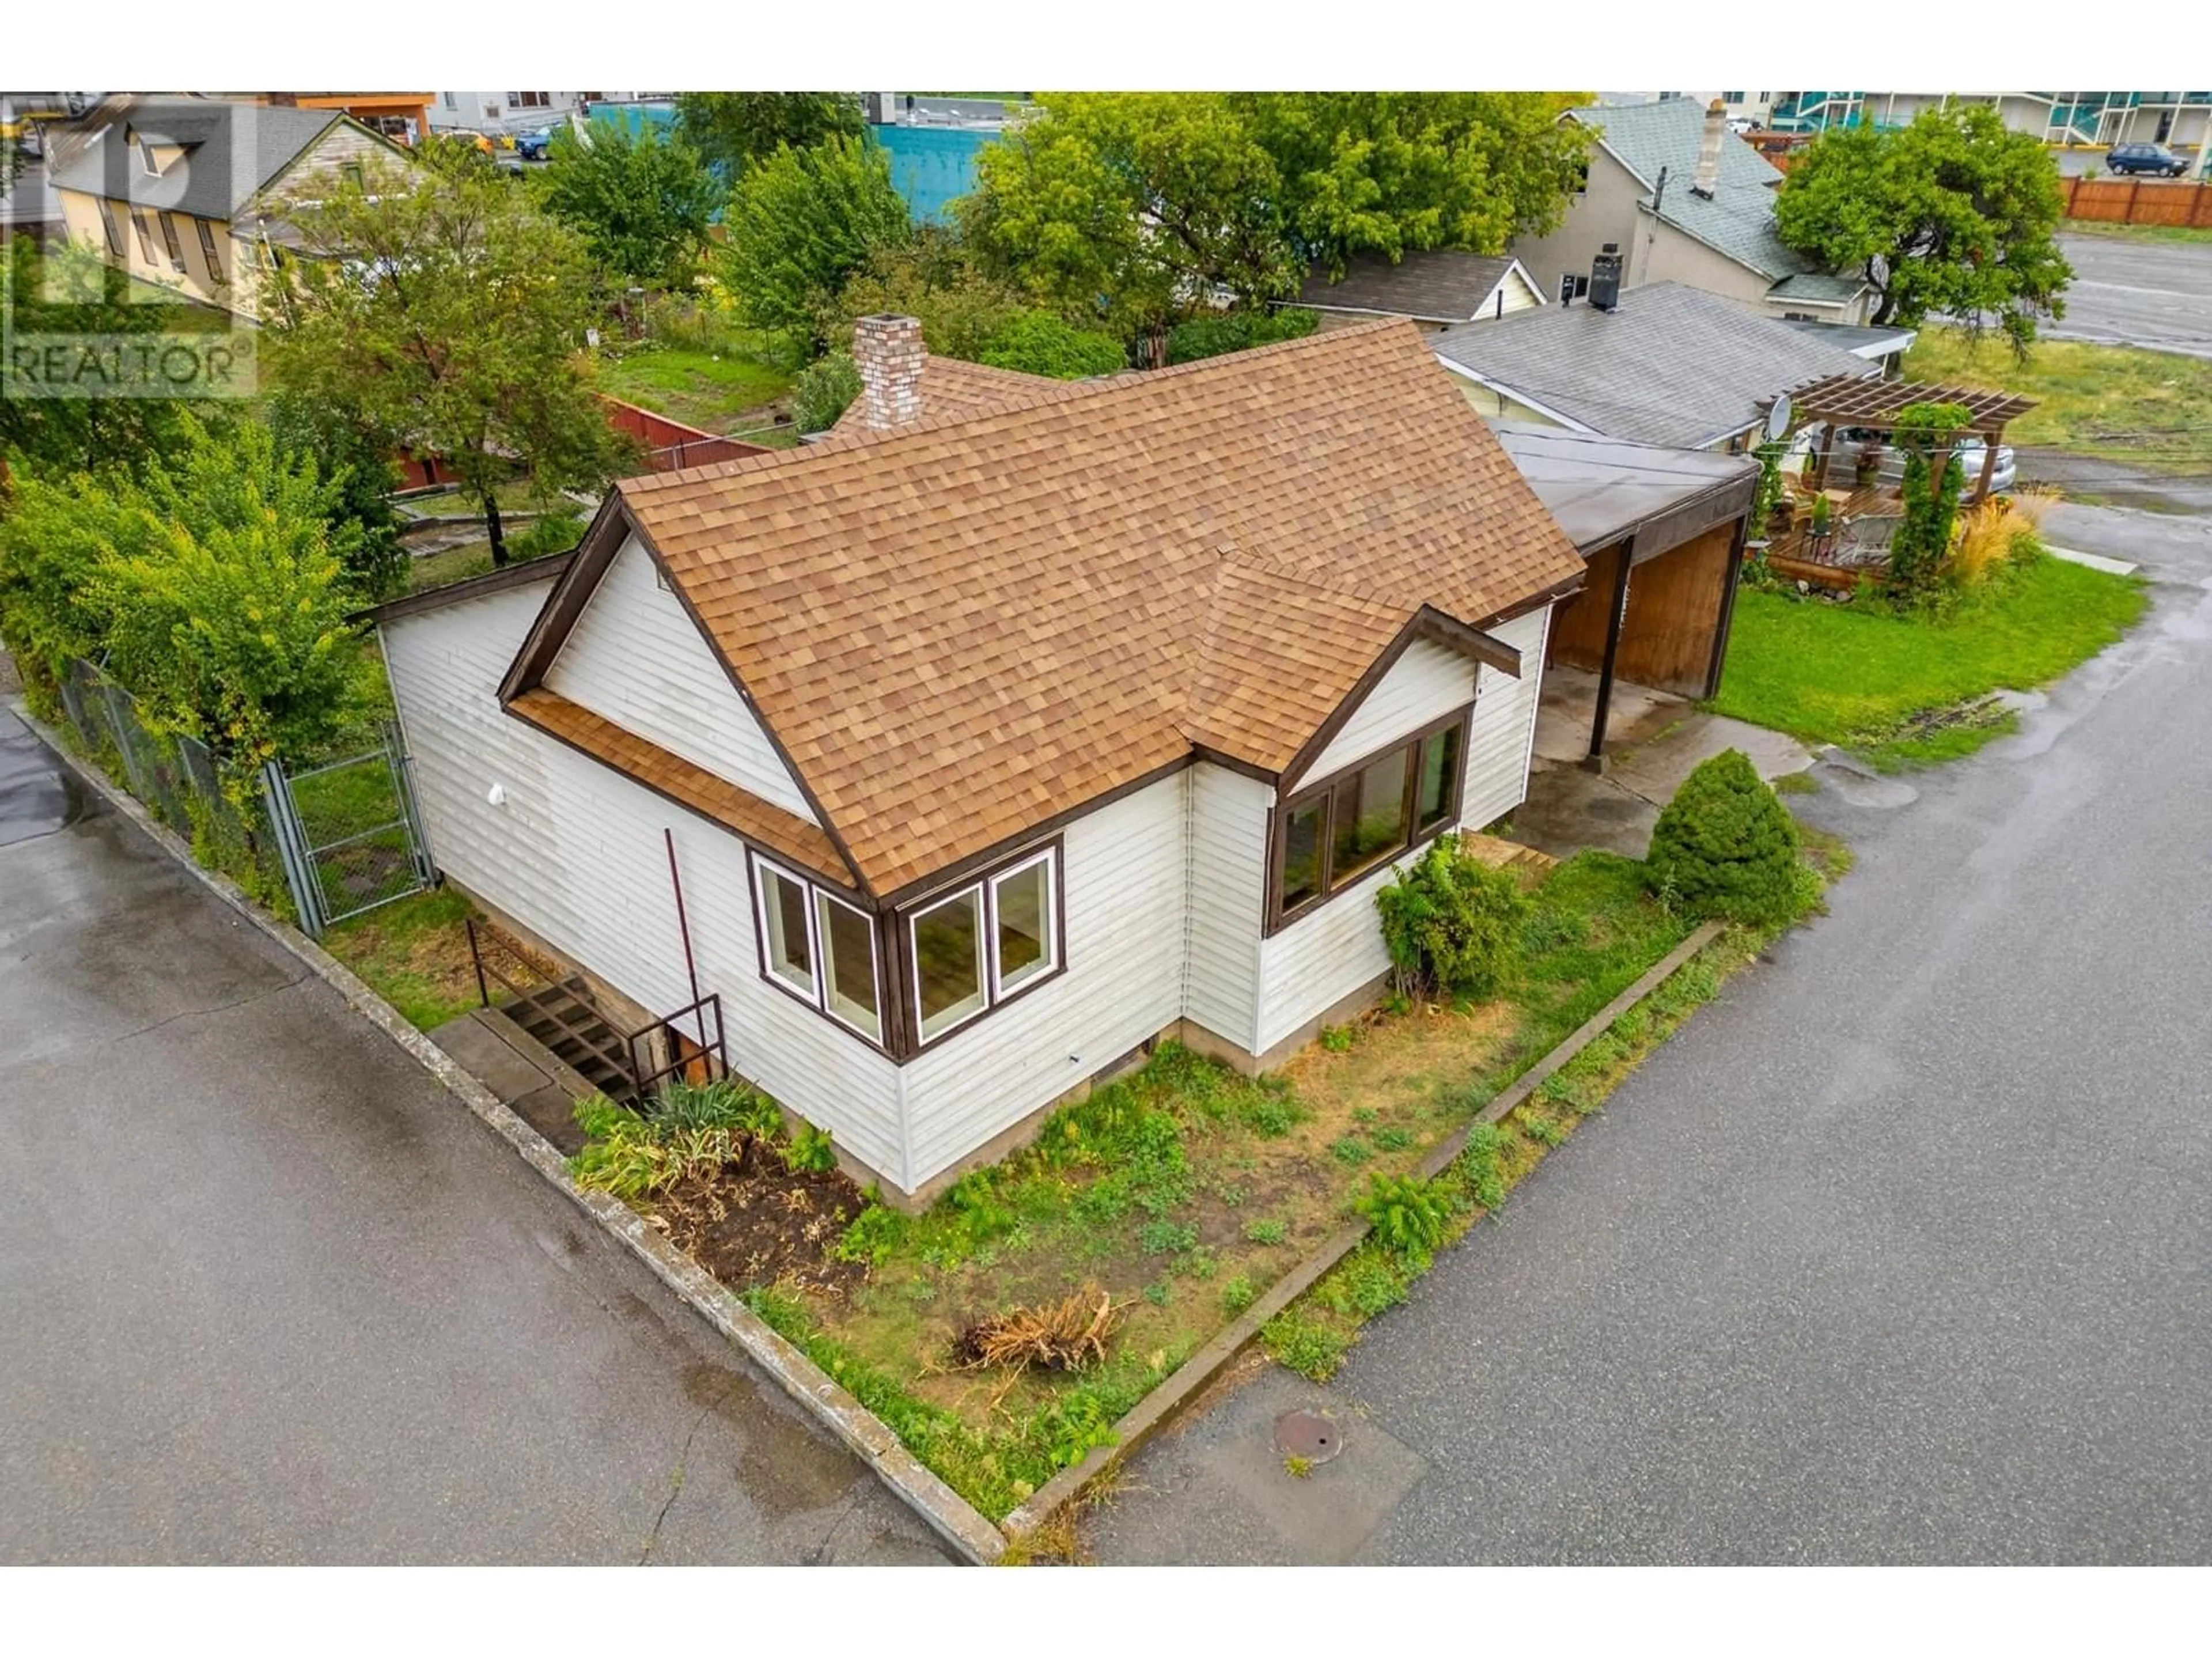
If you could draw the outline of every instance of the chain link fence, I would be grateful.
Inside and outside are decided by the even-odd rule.
[[[229,876],[257,900],[291,917],[296,915],[265,811],[258,800],[242,807],[223,793],[210,751],[195,738],[151,731],[142,718],[135,699],[93,665],[77,659],[70,663],[56,686],[65,717],[64,733],[86,757],[126,786],[159,822],[190,842],[201,864]]]

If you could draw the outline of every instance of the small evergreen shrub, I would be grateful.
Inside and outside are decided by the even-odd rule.
[[[849,355],[842,352],[827,355],[803,370],[794,383],[791,398],[792,415],[799,431],[804,434],[828,430],[861,392],[859,370]]]
[[[1501,990],[1519,953],[1530,906],[1517,881],[1507,872],[1485,865],[1465,850],[1455,837],[1443,837],[1375,896],[1395,979],[1401,989],[1484,999]]]
[[[1419,1257],[1432,1254],[1443,1242],[1453,1215],[1450,1194],[1441,1184],[1412,1176],[1393,1176],[1378,1173],[1370,1176],[1367,1190],[1353,1201],[1353,1211],[1371,1224],[1374,1237],[1386,1248],[1405,1257]]]
[[[1743,753],[1732,748],[1702,763],[1685,781],[1656,822],[1646,864],[1647,881],[1655,892],[1665,892],[1692,915],[1754,924],[1778,921],[1794,914],[1797,905],[1800,836],[1795,821]]]

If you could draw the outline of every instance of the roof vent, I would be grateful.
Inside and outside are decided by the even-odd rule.
[[[1608,312],[1616,308],[1620,295],[1622,264],[1617,243],[1607,242],[1593,259],[1589,288],[1589,302],[1594,309]]]

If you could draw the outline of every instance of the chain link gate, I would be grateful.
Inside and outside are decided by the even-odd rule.
[[[264,768],[263,781],[269,814],[304,931],[319,939],[331,925],[430,887],[435,878],[412,788],[403,739],[396,722],[385,722],[378,746],[345,758],[293,772],[273,760]]]

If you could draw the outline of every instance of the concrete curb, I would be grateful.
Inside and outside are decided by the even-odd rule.
[[[769,1378],[811,1413],[939,1534],[972,1563],[994,1564],[1006,1547],[1006,1535],[912,1455],[890,1430],[797,1348],[619,1200],[576,1187],[559,1152],[353,973],[298,930],[264,914],[228,878],[199,866],[182,839],[152,818],[138,801],[71,754],[55,732],[31,714],[19,696],[7,704],[64,763],[201,883],[340,994],[349,1006],[406,1051],[544,1179],[617,1239],[681,1299],[741,1350]]]
[[[2140,564],[2112,557],[2057,546],[2045,543],[2045,550],[2054,558],[2111,574],[2125,576],[2137,573],[2141,569]]]
[[[1315,1253],[1279,1279],[1243,1315],[1223,1329],[1115,1425],[1115,1442],[1092,1449],[1080,1462],[1054,1476],[1005,1519],[1004,1534],[1016,1540],[1034,1531],[1080,1495],[1085,1487],[1125,1459],[1227,1366],[1257,1335],[1266,1323],[1311,1287],[1365,1240],[1370,1224],[1357,1220],[1333,1233]],[[1417,1167],[1421,1179],[1433,1179],[1462,1153],[1476,1124],[1495,1123],[1521,1105],[1546,1081],[1724,932],[1725,924],[1709,921],[1496,1097],[1466,1126],[1443,1139]]]

